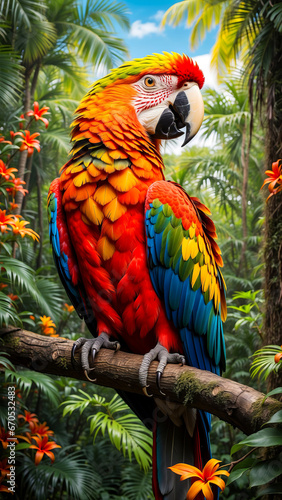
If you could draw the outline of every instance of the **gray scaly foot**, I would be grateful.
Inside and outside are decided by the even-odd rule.
[[[185,363],[185,357],[178,353],[169,353],[168,350],[159,343],[157,343],[155,347],[148,352],[148,353],[144,355],[142,363],[140,367],[139,374],[139,381],[142,387],[143,391],[146,396],[149,396],[147,389],[147,381],[148,371],[151,363],[155,360],[159,361],[158,367],[156,373],[156,380],[157,386],[161,394],[165,395],[161,390],[161,379],[163,372],[165,368],[168,363],[176,364],[181,363],[183,366]]]
[[[118,341],[110,341],[109,338],[110,338],[108,334],[103,332],[96,338],[92,339],[80,338],[74,342],[71,355],[71,360],[74,367],[74,355],[77,349],[81,347],[81,364],[85,375],[88,380],[94,383],[96,379],[91,379],[89,376],[89,372],[94,368],[90,368],[89,361],[89,354],[91,358],[91,365],[93,364],[95,359],[96,355],[102,347],[113,350],[117,351],[120,349],[120,345]]]

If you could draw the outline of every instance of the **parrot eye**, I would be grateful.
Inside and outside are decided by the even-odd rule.
[[[154,78],[150,76],[149,76],[145,78],[144,81],[145,86],[148,87],[152,88],[153,87],[156,85],[156,82]]]

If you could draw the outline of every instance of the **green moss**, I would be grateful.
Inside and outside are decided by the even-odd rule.
[[[267,420],[269,420],[273,414],[282,409],[282,403],[279,401],[272,400],[271,403],[265,404],[264,403],[264,397],[260,397],[255,403],[253,403],[251,407],[253,412],[252,423],[253,428],[257,429],[261,426],[263,421],[265,423],[266,416],[265,414],[267,411],[268,418],[267,416]]]
[[[10,339],[12,338],[9,336],[5,337],[3,337],[3,341],[4,345],[8,346],[14,349],[18,349],[20,344],[20,339],[18,337]]]
[[[65,369],[69,368],[68,367],[67,359],[64,357],[59,357],[57,360],[57,364],[61,367]]]
[[[191,373],[186,372],[181,375],[178,379],[175,385],[174,391],[179,398],[182,393],[186,394],[183,403],[189,405],[193,402],[194,396],[195,393],[200,392],[204,393],[205,391],[209,393],[217,386],[217,383],[213,382],[203,385],[203,383],[199,381],[195,375]]]

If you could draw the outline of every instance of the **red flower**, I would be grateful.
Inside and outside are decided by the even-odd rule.
[[[19,416],[18,414],[18,418],[24,419],[25,422],[29,424],[30,430],[33,432],[34,429],[38,423],[38,419],[35,413],[32,413],[28,411],[24,410],[24,415],[20,414]]]
[[[263,184],[261,188],[261,189],[267,184],[269,184],[268,188],[270,193],[270,194],[267,199],[268,200],[272,196],[276,194],[280,191],[282,190],[282,160],[278,160],[277,162],[272,163],[272,170],[268,170],[264,172],[269,178],[264,180]]]
[[[0,430],[0,440],[2,443],[3,448],[6,449],[10,441],[8,441],[8,438],[10,438],[10,433],[5,431],[4,427],[1,427]],[[15,441],[17,441],[16,439]]]
[[[19,125],[19,128],[22,129],[23,129],[23,120],[25,119],[24,114],[21,114],[20,117],[21,121],[22,120]]]
[[[33,107],[34,107],[34,111],[28,111],[26,114],[27,116],[32,117],[37,121],[40,120],[44,123],[46,128],[48,127],[49,123],[49,122],[46,118],[42,118],[42,115],[48,113],[49,107],[46,107],[46,106],[40,109],[39,110],[39,106],[38,102],[34,102]]]
[[[180,463],[168,468],[177,474],[181,475],[180,480],[184,480],[190,478],[197,478],[197,480],[192,484],[187,493],[187,500],[193,500],[201,491],[207,500],[213,500],[214,496],[211,488],[210,483],[217,485],[223,492],[225,485],[224,481],[218,476],[223,475],[229,476],[228,472],[224,470],[218,470],[220,461],[214,459],[210,459],[204,467],[203,471],[201,471],[197,468],[188,464]]]
[[[29,448],[39,450],[36,452],[35,459],[35,465],[38,465],[42,459],[45,453],[51,460],[53,464],[55,457],[54,455],[50,450],[57,448],[62,448],[53,441],[48,442],[48,436],[40,437],[36,436],[32,436],[32,439],[35,440],[38,446],[32,444]]]
[[[21,135],[21,132],[16,132],[10,131],[10,135],[13,142],[15,137],[16,136]]]
[[[15,168],[7,168],[4,162],[0,159],[0,176],[4,177],[4,178],[7,182],[10,178],[10,176],[13,180],[15,177],[16,176],[12,173],[17,171],[17,169]]]
[[[0,229],[1,233],[4,233],[11,229],[14,225],[16,221],[16,217],[14,215],[8,214],[6,216],[6,210],[1,210],[0,208]],[[12,227],[8,227],[8,225],[10,226]]]
[[[29,130],[25,130],[24,132],[20,132],[18,133],[23,139],[20,149],[20,151],[28,150],[28,154],[29,158],[33,153],[35,148],[39,153],[40,151],[40,145],[39,141],[35,138],[39,136],[40,135],[39,133],[35,133],[31,135]]]
[[[13,301],[18,300],[18,296],[11,293],[6,295]]]

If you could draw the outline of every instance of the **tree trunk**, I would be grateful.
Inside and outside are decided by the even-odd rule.
[[[32,168],[33,156],[30,156],[27,161],[25,177],[24,176],[25,185],[25,189],[27,189],[29,191],[29,187],[31,174]],[[27,202],[29,196],[29,192],[27,192],[23,199],[22,206],[22,210],[23,212],[26,208]]]
[[[30,87],[31,69],[26,67],[25,74],[25,81],[24,104],[24,113],[30,110],[31,103],[31,96]],[[18,177],[23,180],[25,175],[27,159],[28,152],[25,150],[20,153],[20,156],[18,166]],[[23,194],[19,192],[16,195],[16,203],[18,204],[18,208],[15,211],[16,214],[21,214],[22,208],[23,198]]]
[[[245,119],[244,126],[242,132],[241,160],[243,171],[242,199],[242,229],[243,243],[241,256],[240,261],[239,270],[243,265],[244,269],[244,276],[247,271],[246,261],[247,239],[248,234],[247,223],[247,206],[248,200],[247,196],[248,184],[249,162],[250,142],[248,140],[248,145],[246,150],[247,134],[247,124]]]
[[[265,344],[269,345],[273,344],[282,345],[282,191],[276,195],[273,195],[266,204],[265,211],[265,244],[264,249],[265,269]],[[268,121],[268,128],[266,150],[266,162],[265,169],[271,169],[272,163],[282,158],[282,109],[280,115],[273,119]],[[278,386],[282,386],[282,373],[280,370],[277,374],[272,374],[268,379],[268,390],[271,390]],[[282,90],[280,93],[280,99],[282,99]]]
[[[37,258],[36,265],[36,269],[40,268],[42,265],[43,241],[43,237],[44,235],[43,233],[44,229],[43,224],[43,216],[42,201],[42,197],[41,188],[42,190],[40,174],[37,167],[36,168],[36,172],[37,192],[38,214],[38,222],[40,239],[39,242],[39,252]]]

